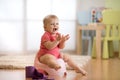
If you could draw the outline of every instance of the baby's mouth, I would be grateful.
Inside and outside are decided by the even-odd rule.
[[[53,28],[53,31],[57,31],[59,29],[57,28]]]

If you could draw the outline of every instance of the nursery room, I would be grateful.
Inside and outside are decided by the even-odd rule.
[[[120,75],[119,77],[120,71],[120,33],[120,0],[0,0],[0,80],[7,80],[11,79],[16,80],[120,80]]]

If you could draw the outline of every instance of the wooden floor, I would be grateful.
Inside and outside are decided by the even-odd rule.
[[[112,59],[105,60],[101,60],[93,59],[90,61],[89,62],[85,67],[85,69],[88,73],[88,75],[86,76],[82,76],[81,74],[75,73],[75,72],[71,70],[72,71],[68,71],[68,74],[65,80],[120,80],[120,59],[118,58],[110,58]],[[23,70],[0,70],[0,80],[26,80],[25,75],[25,71]]]

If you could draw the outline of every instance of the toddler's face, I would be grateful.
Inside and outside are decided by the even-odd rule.
[[[53,34],[57,33],[59,28],[59,23],[58,19],[50,19],[46,26],[45,25],[46,29],[45,30]]]

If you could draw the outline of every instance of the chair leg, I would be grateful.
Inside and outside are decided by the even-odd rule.
[[[118,48],[119,52],[119,59],[120,57],[120,40],[119,42]]]
[[[113,41],[108,41],[108,46],[109,44],[108,48],[109,46],[109,57],[113,57],[114,50]]]
[[[92,52],[92,58],[96,58],[96,41],[97,40],[93,39],[93,43]]]
[[[103,45],[103,56],[102,54],[103,59],[108,59],[109,58],[108,47],[108,41],[104,40]]]

